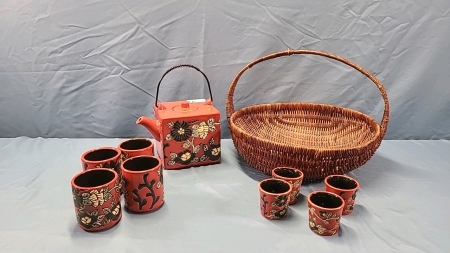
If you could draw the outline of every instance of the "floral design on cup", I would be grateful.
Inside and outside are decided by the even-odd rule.
[[[334,193],[323,191],[314,191],[309,194],[307,198],[308,204],[309,222],[309,226],[312,231],[318,235],[329,236],[336,234],[339,230],[341,217],[345,204],[342,198],[338,195]]]
[[[275,202],[274,202],[270,205],[277,208],[270,209],[269,212],[266,207],[267,207],[268,203],[269,202],[264,199],[268,196],[264,194],[261,198],[262,203],[261,208],[261,212],[262,212],[264,216],[268,217],[270,219],[280,219],[284,218],[287,214],[287,210],[288,206],[287,204],[288,198],[287,196],[281,196],[275,199]]]
[[[270,214],[269,214],[271,219],[279,219],[283,218],[287,215],[288,205],[288,201],[289,197],[287,196],[278,196],[272,204],[272,208],[275,207],[277,207],[271,210],[270,209]]]
[[[345,207],[342,215],[348,215],[352,213],[354,209],[355,200],[356,198],[356,194],[359,188],[359,184],[358,181],[350,177],[343,175],[331,175],[326,177],[324,181],[325,185],[326,191],[334,193],[339,195],[343,199],[345,203]]]
[[[319,215],[317,215],[315,208],[309,208],[309,216],[310,214],[309,221],[310,219],[309,224],[311,230],[320,234],[328,233],[333,235],[338,232],[340,221],[340,215],[339,215],[335,213],[328,213],[324,211],[319,211]],[[329,225],[331,220],[335,220],[335,224],[332,228],[328,228],[323,226],[319,223],[318,224],[318,219],[324,224]]]
[[[117,174],[108,168],[105,169],[91,170],[76,175],[72,181],[72,192],[76,215],[79,226],[88,231],[97,231],[107,229],[115,225],[121,219],[120,194],[120,185]],[[97,182],[103,182],[102,187],[90,186],[92,180],[97,180]],[[108,176],[108,172],[114,174]],[[113,181],[113,184],[106,182]]]
[[[120,164],[125,161],[125,160],[129,158],[129,155],[127,153],[123,153],[123,151],[120,156],[119,160],[116,165],[118,165],[120,169]]]
[[[265,218],[274,220],[278,219],[282,219],[286,217],[288,210],[290,194],[292,190],[292,186],[288,183],[282,180],[278,179],[266,179],[261,181],[259,185],[260,191],[260,209],[261,213]]]
[[[346,201],[346,207],[344,208],[343,215],[348,215],[352,213],[354,208],[354,205],[356,197],[356,192],[359,190],[355,190],[351,196],[347,199],[343,199]],[[345,196],[345,192],[343,192],[339,195],[344,198]]]

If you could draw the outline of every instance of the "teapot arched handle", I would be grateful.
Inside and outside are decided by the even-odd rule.
[[[209,92],[211,101],[213,101],[213,97],[212,95],[210,83],[205,73],[203,72],[198,68],[192,65],[186,64],[181,64],[173,67],[172,67],[165,72],[161,78],[157,86],[157,91],[155,101],[155,106],[158,107],[158,103],[159,91],[161,83],[164,77],[170,72],[175,69],[182,67],[187,67],[195,69],[203,75],[207,82]]]

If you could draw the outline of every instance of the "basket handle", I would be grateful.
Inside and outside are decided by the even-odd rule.
[[[255,60],[247,65],[242,69],[238,73],[233,80],[229,88],[228,95],[226,103],[226,112],[228,120],[235,111],[234,106],[233,98],[236,85],[240,78],[246,70],[259,63],[270,59],[277,58],[283,56],[295,55],[300,54],[309,54],[322,56],[336,60],[341,62],[357,70],[363,74],[371,80],[378,88],[384,101],[384,111],[380,126],[381,126],[381,134],[380,136],[382,140],[386,132],[389,119],[389,103],[386,91],[383,86],[381,82],[374,76],[363,68],[352,62],[339,56],[324,52],[311,50],[292,50],[288,49],[288,50],[271,54],[260,58]]]
[[[160,86],[163,79],[168,73],[175,69],[182,67],[187,67],[192,68],[196,70],[201,73],[204,77],[206,79],[209,91],[211,101],[213,101],[213,97],[212,95],[210,83],[207,77],[204,72],[203,72],[198,68],[192,65],[186,64],[182,64],[172,67],[165,72],[161,78],[157,86],[157,91],[155,101],[155,106],[157,107]]]

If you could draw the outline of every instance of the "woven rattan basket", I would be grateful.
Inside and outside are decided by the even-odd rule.
[[[325,52],[306,50],[287,50],[262,57],[246,65],[235,77],[230,86],[226,103],[226,112],[233,142],[238,152],[250,166],[269,175],[271,170],[276,167],[283,166],[301,169],[304,174],[304,182],[320,182],[327,176],[331,174],[344,174],[365,164],[375,153],[385,135],[389,119],[389,104],[386,91],[380,81],[366,70],[348,60]],[[339,61],[352,67],[368,77],[378,88],[384,101],[384,112],[380,125],[371,117],[355,110],[326,104],[306,103],[278,103],[254,105],[235,111],[233,97],[236,86],[243,73],[256,64],[270,59],[297,54],[306,54],[319,55]]]

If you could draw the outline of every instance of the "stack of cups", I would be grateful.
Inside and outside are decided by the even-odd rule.
[[[124,195],[125,209],[132,213],[143,213],[157,211],[164,203],[164,192],[162,166],[160,158],[154,156],[154,145],[150,139],[137,138],[124,141],[117,147],[103,147],[89,150],[82,154],[81,159],[83,171],[75,175],[71,181],[76,218],[79,226],[86,231],[101,231],[114,227],[120,220],[122,216],[122,210],[120,200],[122,194]]]

